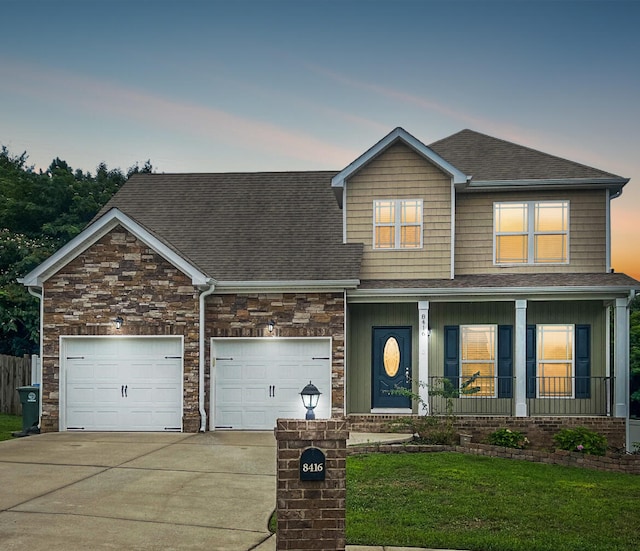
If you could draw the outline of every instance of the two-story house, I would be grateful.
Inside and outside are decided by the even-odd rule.
[[[305,416],[299,392],[311,380],[321,392],[316,417],[348,415],[355,428],[422,410],[419,404],[392,390],[405,387],[418,394],[431,413],[443,412],[442,388],[454,389],[454,412],[482,425],[483,419],[525,420],[529,423],[588,421],[623,442],[628,406],[628,304],[640,283],[611,269],[610,201],[620,195],[628,179],[466,129],[428,146],[398,127],[340,172],[135,174],[80,235],[21,280],[42,303],[42,430],[155,430],[272,429],[276,418]],[[460,392],[471,378],[473,393]]]

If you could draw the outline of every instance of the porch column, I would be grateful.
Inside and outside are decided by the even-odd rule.
[[[525,417],[528,415],[526,397],[526,330],[527,322],[526,320],[527,300],[515,300],[515,332],[514,363],[515,389],[515,413],[516,417]]]
[[[419,354],[418,361],[419,385],[418,392],[422,401],[422,405],[428,406],[429,400],[428,388],[429,374],[428,362],[429,342],[429,301],[418,301],[419,317]],[[428,414],[431,412],[427,411],[419,411],[420,414]]]
[[[613,374],[615,378],[614,393],[614,416],[627,418],[628,414],[629,388],[629,311],[627,298],[618,298],[615,302],[614,340],[614,370]]]

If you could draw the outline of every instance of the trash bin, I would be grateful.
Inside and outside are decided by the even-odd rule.
[[[39,419],[39,387],[33,386],[24,386],[17,388],[22,406],[22,427],[23,429],[21,435],[25,436],[29,434],[36,434],[40,432],[38,427]]]

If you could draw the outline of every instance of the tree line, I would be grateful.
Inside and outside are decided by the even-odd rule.
[[[153,171],[149,160],[140,167],[137,163],[124,173],[121,169],[109,169],[105,163],[100,163],[94,174],[73,169],[63,159],[55,158],[46,170],[37,171],[27,163],[28,153],[12,154],[5,145],[0,150],[0,354],[18,356],[37,353],[39,340],[39,303],[16,279],[28,273],[68,241],[80,233],[102,207],[133,173]]]

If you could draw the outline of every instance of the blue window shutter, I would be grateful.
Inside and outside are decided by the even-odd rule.
[[[575,345],[576,349],[575,368],[576,383],[575,386],[575,398],[590,398],[591,354],[591,325],[575,325]]]
[[[444,376],[449,379],[455,389],[459,387],[460,368],[459,365],[459,326],[444,326],[444,359],[445,363],[444,368]]]
[[[500,325],[498,328],[498,355],[497,359],[498,391],[498,398],[511,398],[513,393],[512,388],[513,366],[513,342],[512,338],[513,332],[513,327],[509,325]]]
[[[536,325],[528,325],[526,329],[526,398],[536,398],[536,374],[537,370],[536,361]]]

